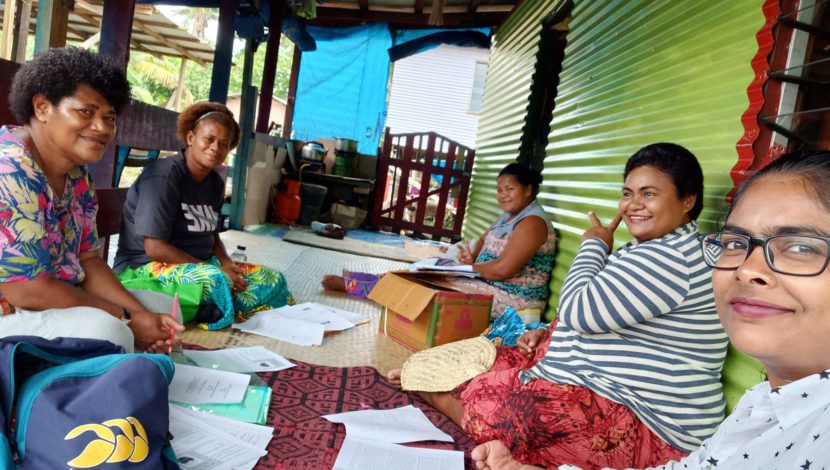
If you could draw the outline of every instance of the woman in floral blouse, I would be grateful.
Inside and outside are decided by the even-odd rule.
[[[3,126],[0,130],[0,307],[0,336],[25,334],[46,337],[79,337],[105,339],[133,350],[167,351],[176,340],[170,331],[184,329],[172,317],[147,311],[123,286],[98,254],[99,244],[95,224],[97,202],[86,165],[98,161],[115,137],[116,114],[128,104],[130,93],[125,74],[112,60],[82,49],[65,48],[48,50],[22,66],[14,78],[9,98],[11,110],[22,126]]]

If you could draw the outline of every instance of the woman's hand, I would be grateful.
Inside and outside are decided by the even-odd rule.
[[[459,245],[459,252],[457,257],[457,261],[462,265],[473,265],[475,260],[473,254],[468,242],[466,241]]]
[[[128,325],[134,334],[136,349],[140,351],[145,350],[152,353],[167,353],[175,346],[179,345],[181,342],[180,336],[175,333],[181,333],[185,329],[183,325],[177,322],[174,318],[167,314],[155,313],[144,310],[133,310],[132,318]],[[173,333],[171,336],[171,328]]]
[[[539,329],[530,330],[522,334],[517,341],[516,346],[525,357],[530,360],[534,358],[536,354],[536,348],[540,343],[546,333],[546,329],[542,328],[537,328]]]
[[[603,226],[601,222],[593,211],[589,211],[588,215],[592,225],[582,236],[582,241],[593,237],[598,238],[606,244],[610,253],[613,246],[613,235],[619,224],[622,219],[622,214],[618,213],[614,219],[606,226]]]
[[[248,284],[245,278],[245,273],[243,269],[231,261],[228,263],[221,266],[222,271],[230,278],[233,284],[233,291],[242,291],[246,290]]]

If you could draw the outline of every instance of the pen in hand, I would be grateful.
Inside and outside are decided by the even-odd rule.
[[[175,293],[174,296],[172,311],[172,317],[177,320],[178,305],[179,301],[178,300],[178,293]],[[168,348],[168,354],[172,353],[173,342],[175,337],[175,331],[173,326],[171,326],[169,331],[170,333],[170,344]]]

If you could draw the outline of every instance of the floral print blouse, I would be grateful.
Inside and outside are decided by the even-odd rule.
[[[25,142],[12,132],[15,126],[2,126],[0,130],[0,282],[31,281],[47,276],[75,285],[83,281],[84,275],[78,256],[83,252],[97,250],[99,246],[95,223],[98,204],[86,167],[76,166],[67,174],[64,195],[59,199],[49,185],[45,174],[36,163]]]

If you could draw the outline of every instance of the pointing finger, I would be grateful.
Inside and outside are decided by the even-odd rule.
[[[600,227],[602,226],[601,222],[593,211],[588,211],[588,216],[590,220],[592,225],[596,227]]]
[[[612,232],[616,230],[618,226],[622,219],[622,213],[617,213],[617,214],[613,220],[607,226]]]

